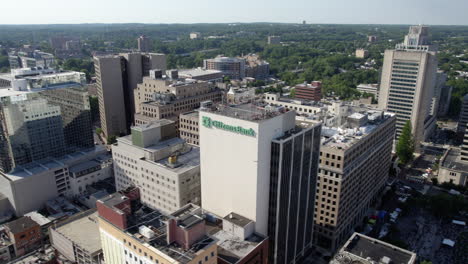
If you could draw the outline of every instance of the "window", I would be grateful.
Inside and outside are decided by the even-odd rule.
[[[208,260],[208,256],[205,256],[205,262],[209,261]]]

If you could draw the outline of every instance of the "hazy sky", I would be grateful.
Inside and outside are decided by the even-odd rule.
[[[287,22],[298,23],[305,19],[309,23],[398,24],[431,24],[468,25],[468,0],[227,0],[110,0],[24,0],[18,1],[0,0],[0,24],[39,24],[72,23],[184,23],[217,22],[223,23],[232,22]]]

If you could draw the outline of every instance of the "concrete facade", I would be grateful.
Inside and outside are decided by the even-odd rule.
[[[199,115],[198,111],[191,111],[193,112],[182,113],[179,118],[180,122],[180,137],[186,141],[188,143],[197,146],[199,146]]]
[[[79,186],[88,183],[90,184],[96,182],[104,177],[111,177],[109,166],[109,159],[104,149],[93,149],[86,152],[78,152],[55,159],[48,159],[20,166],[8,174],[0,173],[0,192],[4,194],[9,200],[17,216],[23,215],[32,211],[39,210],[45,206],[46,202],[61,195],[72,197],[81,193],[74,193],[74,190],[80,190]],[[92,173],[86,170],[79,170],[80,177],[73,172],[69,169],[78,167],[91,161],[101,164],[99,168],[93,168]],[[78,186],[75,186],[75,177],[89,178],[84,182],[77,180]],[[100,173],[99,177],[94,175]],[[81,192],[85,191],[84,187]]]
[[[312,226],[300,221],[312,222],[313,215],[306,216],[307,206],[314,207],[314,187],[318,157],[312,159],[311,150],[317,151],[319,142],[312,135],[319,136],[320,126],[300,127],[296,125],[294,111],[279,112],[276,107],[266,108],[250,104],[245,104],[230,107],[221,105],[211,108],[201,108],[199,115],[202,182],[202,207],[218,216],[229,215],[232,211],[252,220],[255,224],[255,232],[269,237],[270,253],[269,263],[295,263],[311,247],[312,237]],[[292,208],[286,204],[291,200]],[[301,181],[303,187],[298,187]],[[299,193],[304,196],[298,198]],[[293,166],[293,156],[295,161]]]
[[[136,109],[134,91],[139,83],[143,80],[143,76],[148,76],[151,69],[159,69],[164,70],[166,67],[166,59],[164,54],[146,53],[121,53],[123,54],[103,57],[94,57],[94,61],[97,79],[98,93],[101,127],[106,137],[124,135],[128,133],[130,127],[133,122]]]
[[[122,190],[132,186],[139,187],[141,195],[141,202],[150,207],[166,213],[176,210],[188,203],[200,204],[200,179],[199,148],[188,146],[184,140],[175,137],[174,122],[162,119],[159,123],[152,123],[132,128],[131,136],[118,138],[118,143],[113,146],[114,166],[117,190]]]
[[[315,217],[314,243],[317,248],[329,253],[339,248],[348,238],[356,226],[360,225],[372,203],[377,200],[385,186],[391,162],[393,139],[395,131],[395,115],[377,111],[371,111],[367,113],[358,113],[348,116],[348,120],[344,126],[338,128],[324,127],[322,133],[322,144],[320,148],[320,155],[319,176],[317,182]]]

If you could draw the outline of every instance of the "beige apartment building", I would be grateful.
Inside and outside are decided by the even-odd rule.
[[[319,175],[317,179],[315,211],[314,243],[319,250],[330,253],[339,248],[349,237],[357,226],[361,224],[372,203],[377,200],[385,187],[391,162],[391,153],[395,129],[395,118],[394,114],[373,110],[357,112],[349,116],[344,124],[338,127],[323,127],[322,132],[322,144],[320,148]]]
[[[190,112],[183,113],[179,115],[180,126],[179,130],[180,132],[180,137],[186,141],[188,143],[197,146],[199,146],[199,115],[198,111],[192,111]]]
[[[143,82],[136,87],[135,94],[135,103],[137,106],[137,113],[135,116],[135,125],[145,124],[155,120],[164,119],[174,120],[177,132],[179,129],[179,114],[189,112],[200,107],[200,102],[210,100],[214,102],[220,102],[222,99],[222,91],[216,88],[210,83],[203,81],[189,79],[181,80],[175,80],[167,78],[162,78],[160,73],[155,75],[156,78],[148,77],[143,78]]]
[[[362,49],[356,49],[355,56],[358,58],[366,58],[370,55],[369,54],[368,50]]]

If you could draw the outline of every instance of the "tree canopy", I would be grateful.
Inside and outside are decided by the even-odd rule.
[[[414,153],[414,141],[412,133],[411,122],[408,120],[405,124],[402,130],[402,132],[398,139],[396,150],[400,163],[405,164],[412,160]]]

